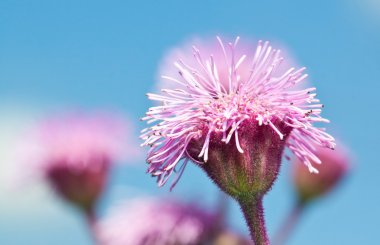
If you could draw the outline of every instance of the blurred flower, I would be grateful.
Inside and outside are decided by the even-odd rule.
[[[211,244],[214,245],[253,245],[251,241],[243,237],[233,233],[229,232],[221,232]]]
[[[97,200],[103,191],[105,186],[111,165],[117,162],[124,160],[130,155],[134,155],[137,152],[133,145],[128,144],[128,134],[130,130],[125,120],[112,114],[98,114],[74,113],[51,118],[40,123],[36,129],[26,138],[21,152],[23,153],[23,170],[33,177],[41,177],[47,181],[61,197],[83,209],[85,212],[91,212]]]
[[[319,168],[319,174],[315,174],[311,175],[302,167],[298,159],[295,160],[293,174],[293,182],[299,198],[301,202],[307,202],[319,197],[325,194],[333,189],[343,178],[346,174],[349,168],[350,159],[348,154],[339,144],[338,147],[333,151],[318,147],[317,150],[317,155],[323,164]]]
[[[129,202],[114,209],[110,216],[99,223],[97,229],[99,233],[99,237],[101,245],[123,245],[127,244],[132,245],[192,245],[211,244],[209,242],[221,228],[218,222],[218,213],[212,213],[207,211],[192,203],[186,204],[171,200],[137,199]]]
[[[220,188],[239,202],[244,213],[255,244],[269,244],[265,229],[262,202],[262,197],[272,186],[278,174],[284,147],[288,147],[308,168],[310,172],[319,172],[313,167],[312,162],[319,163],[313,143],[323,147],[333,148],[335,144],[333,137],[326,133],[324,129],[315,127],[314,122],[329,122],[320,116],[323,106],[315,97],[315,88],[299,89],[293,87],[304,80],[307,76],[304,72],[305,68],[298,69],[290,68],[278,74],[278,69],[283,60],[279,50],[272,49],[268,42],[259,42],[254,53],[238,46],[239,37],[232,43],[225,45],[218,37],[219,47],[213,49],[213,54],[206,48],[205,52],[210,58],[205,60],[197,46],[193,48],[194,64],[188,64],[181,60],[174,63],[180,77],[162,76],[176,85],[167,89],[162,89],[162,94],[148,94],[149,99],[161,102],[161,104],[151,108],[143,119],[155,124],[144,131],[141,137],[146,141],[142,144],[151,147],[147,157],[149,165],[148,172],[157,177],[160,186],[166,183],[174,171],[178,174],[172,186],[176,184],[189,160],[197,163]]]
[[[320,147],[316,147],[316,154],[323,163],[319,168],[319,174],[310,174],[300,163],[299,159],[295,159],[293,166],[293,183],[297,193],[297,199],[292,209],[274,236],[272,242],[273,245],[281,245],[285,243],[299,221],[306,209],[312,201],[324,195],[333,189],[343,178],[346,175],[349,168],[350,158],[348,154],[341,144],[339,143],[335,150],[333,151]]]
[[[176,47],[169,49],[167,53],[164,56],[159,66],[157,77],[156,89],[159,91],[162,89],[174,89],[178,88],[178,83],[173,83],[173,81],[166,79],[162,79],[162,75],[163,75],[180,80],[182,79],[177,67],[173,65],[173,61],[180,61],[194,68],[198,66],[198,62],[193,55],[188,55],[193,53],[193,47],[195,46],[201,54],[212,54],[214,60],[217,65],[218,74],[220,79],[219,82],[224,84],[225,87],[228,87],[228,73],[230,64],[225,62],[225,58],[224,54],[220,49],[220,45],[215,45],[215,38],[205,38],[203,39],[195,37]],[[277,43],[275,44],[281,51],[283,57],[286,57],[282,64],[273,71],[272,76],[280,76],[286,72],[292,67],[297,65],[296,59],[294,58],[285,45]],[[239,40],[239,48],[234,50],[236,57],[249,54],[253,52],[256,44],[250,40]],[[249,75],[251,71],[251,62],[242,62],[239,67],[239,76],[246,79]],[[298,89],[298,86],[304,87],[304,82],[295,85]],[[309,78],[305,78],[304,81],[308,79]]]

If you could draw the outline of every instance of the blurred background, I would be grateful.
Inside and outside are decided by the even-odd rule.
[[[138,133],[145,125],[138,120],[151,104],[144,94],[154,90],[159,63],[167,51],[192,37],[218,35],[232,37],[238,35],[243,38],[262,39],[279,42],[287,46],[299,64],[307,67],[311,82],[317,87],[318,96],[325,105],[323,116],[331,120],[329,131],[343,141],[352,151],[354,162],[350,175],[337,191],[312,207],[302,219],[297,231],[289,240],[289,244],[378,244],[380,239],[376,234],[380,225],[380,194],[378,190],[380,165],[378,165],[380,116],[377,111],[380,104],[378,100],[380,71],[380,0],[294,1],[239,1],[226,2],[214,0],[168,1],[100,1],[70,0],[62,1],[40,0],[0,0],[0,244],[15,245],[23,244],[38,245],[91,244],[84,221],[75,209],[56,199],[46,187],[36,185],[16,190],[8,188],[9,174],[14,167],[9,153],[19,135],[37,120],[45,115],[67,109],[110,110],[125,114],[135,124],[134,135],[138,143]],[[218,200],[217,189],[200,169],[191,164],[174,190],[169,192],[169,186],[159,189],[152,178],[146,174],[143,154],[133,160],[134,166],[119,166],[113,171],[110,186],[100,206],[100,213],[105,214],[111,205],[123,199],[140,195],[173,196],[186,200],[198,199],[211,207]],[[279,180],[264,201],[269,234],[273,234],[293,204],[292,190],[289,175],[289,164],[285,162]],[[243,234],[249,234],[237,204],[232,201],[228,220],[234,229]]]

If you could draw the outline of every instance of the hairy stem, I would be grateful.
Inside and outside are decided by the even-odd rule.
[[[248,226],[253,241],[255,245],[270,245],[269,240],[267,234],[265,223],[263,206],[262,201],[262,196],[258,196],[260,197],[245,198],[238,200],[242,210]]]

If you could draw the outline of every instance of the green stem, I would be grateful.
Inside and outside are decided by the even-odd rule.
[[[260,197],[245,198],[238,201],[240,205],[247,223],[253,241],[255,245],[270,245],[266,230],[262,200],[262,196],[258,196]]]

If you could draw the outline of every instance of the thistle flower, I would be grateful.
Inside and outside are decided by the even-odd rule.
[[[304,72],[305,68],[297,69],[291,68],[282,74],[274,75],[283,60],[279,50],[272,49],[268,42],[264,43],[260,41],[254,54],[242,54],[236,57],[239,50],[238,45],[239,37],[234,44],[225,45],[218,37],[220,46],[217,55],[211,54],[208,60],[204,60],[196,46],[193,47],[194,59],[197,63],[197,67],[190,67],[181,60],[174,63],[182,80],[165,76],[161,77],[177,85],[175,89],[162,89],[163,95],[148,94],[149,99],[161,102],[162,105],[152,107],[143,119],[150,123],[159,122],[144,131],[141,137],[145,140],[143,145],[152,146],[147,159],[150,164],[149,173],[159,177],[159,185],[164,184],[175,170],[181,174],[188,160],[207,162],[209,157],[210,142],[213,134],[220,134],[222,143],[229,144],[234,138],[236,148],[240,153],[244,153],[239,140],[239,134],[246,133],[241,129],[245,123],[251,128],[268,128],[308,167],[311,172],[318,172],[311,162],[319,164],[320,160],[315,154],[315,148],[312,143],[330,148],[334,148],[334,139],[321,128],[313,127],[314,122],[329,122],[320,116],[322,105],[315,97],[315,88],[310,88],[299,91],[293,91],[292,87],[304,80],[307,76]],[[193,141],[203,145],[195,160],[189,153],[189,146]],[[230,49],[230,56],[226,50]],[[213,58],[218,55],[218,59]]]
[[[323,106],[316,97],[315,88],[296,90],[295,86],[303,81],[307,76],[304,72],[305,68],[298,69],[290,68],[279,75],[278,71],[283,60],[279,50],[272,49],[268,42],[259,42],[254,52],[238,49],[239,37],[232,43],[225,44],[218,38],[219,47],[216,53],[207,53],[208,58],[204,58],[197,47],[193,47],[195,66],[190,65],[181,60],[174,63],[181,78],[163,76],[163,78],[176,84],[176,88],[162,89],[162,94],[148,94],[149,99],[161,102],[161,105],[152,107],[143,119],[154,125],[146,129],[141,136],[145,141],[142,145],[151,146],[147,159],[149,165],[148,172],[157,177],[161,187],[174,172],[178,173],[172,187],[176,184],[189,161],[193,161],[204,170],[220,188],[239,202],[251,228],[251,234],[262,234],[253,239],[259,244],[267,244],[267,237],[262,232],[265,228],[263,222],[254,223],[258,220],[263,220],[261,198],[270,189],[278,175],[284,148],[286,147],[298,157],[308,168],[310,172],[319,172],[312,164],[321,162],[315,154],[314,144],[333,149],[335,140],[321,128],[315,127],[314,123],[329,122],[320,115]]]
[[[51,185],[58,195],[87,212],[91,212],[97,200],[102,193],[105,186],[111,165],[126,158],[130,154],[135,154],[134,148],[129,147],[126,140],[128,130],[125,120],[110,114],[77,114],[69,114],[47,119],[39,124],[37,128],[32,134],[24,147],[25,152],[23,168],[33,177],[39,177],[45,180]]]
[[[141,245],[192,245],[211,244],[206,242],[213,238],[219,227],[217,222],[218,214],[209,212],[194,204],[186,204],[171,200],[167,201],[141,198],[134,200],[115,208],[109,217],[99,223],[98,227],[100,242],[104,245],[122,245],[126,244]]]

